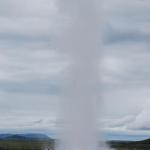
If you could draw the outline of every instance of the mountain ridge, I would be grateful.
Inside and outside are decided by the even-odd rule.
[[[0,140],[49,140],[52,139],[48,136],[44,134],[34,133],[29,133],[25,134],[0,134]]]

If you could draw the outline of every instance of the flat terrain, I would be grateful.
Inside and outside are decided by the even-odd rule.
[[[39,141],[31,140],[32,141],[26,140],[0,140],[0,150],[48,150],[45,148],[49,148],[49,150],[54,150],[54,141],[52,140],[44,140]],[[140,144],[134,143],[134,144],[131,142],[112,142],[108,144],[112,145],[110,146],[116,150],[150,150],[150,144]]]
[[[34,134],[16,135],[11,135],[7,134],[5,135],[1,134],[0,137],[0,150],[54,150],[54,145],[55,141],[47,136],[46,135]],[[150,150],[150,139],[148,139],[146,140],[133,142],[129,141],[109,141],[108,144],[111,147],[116,150]]]
[[[111,147],[117,150],[150,150],[150,139],[146,139],[148,140],[138,141],[133,142],[129,141],[112,141],[108,142]]]
[[[48,147],[49,149],[50,150],[55,149],[53,148],[54,146],[53,141],[49,140],[40,141],[36,141],[20,140],[0,140],[0,150],[42,150]]]

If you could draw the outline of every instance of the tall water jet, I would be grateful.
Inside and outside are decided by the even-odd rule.
[[[67,71],[66,81],[64,89],[65,94],[62,105],[63,105],[62,119],[63,123],[63,130],[60,141],[59,145],[56,149],[63,150],[98,150],[98,142],[96,126],[96,104],[99,97],[98,89],[99,87],[99,71],[98,67],[100,54],[98,46],[100,42],[99,37],[100,26],[99,22],[100,22],[97,11],[97,0],[60,0],[59,3],[62,11],[69,19],[69,25],[61,37],[61,45],[60,49],[68,53],[71,59],[71,63],[68,73]]]

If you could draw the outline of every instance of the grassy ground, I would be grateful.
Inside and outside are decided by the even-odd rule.
[[[0,150],[48,150],[44,148],[48,147],[49,149],[50,150],[54,150],[54,141],[52,140],[45,140],[41,141],[43,140],[38,141],[32,140],[0,140]],[[118,150],[150,150],[150,145],[148,142],[147,144],[143,143],[121,143],[115,142],[110,144],[113,149]]]
[[[116,143],[111,143],[111,147],[115,149],[116,150],[150,150],[150,145],[148,142],[147,144],[143,143],[136,143],[132,142],[134,143],[131,142],[127,143],[129,142],[124,143],[114,142]]]
[[[18,140],[20,141],[16,140],[11,141],[9,140],[1,140],[0,143],[0,150],[44,150],[46,147],[50,147],[48,148],[53,149],[54,146],[52,141],[47,141],[49,140],[45,141],[24,141]]]
[[[136,147],[138,148],[134,147],[136,148],[113,148],[116,150],[150,150],[149,148],[140,148]]]

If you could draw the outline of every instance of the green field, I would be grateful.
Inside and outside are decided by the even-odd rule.
[[[138,148],[135,147],[133,148],[113,148],[116,150],[150,150],[150,148],[140,148],[136,147]]]
[[[150,150],[150,147],[131,147],[125,146],[127,147],[111,147],[115,150]]]
[[[54,149],[54,144],[53,144],[54,142],[49,140],[48,142],[48,140],[42,141],[31,141],[15,140],[1,140],[0,143],[0,150],[45,150],[47,148],[50,150]]]
[[[116,150],[150,150],[150,139],[146,139],[148,140],[138,141],[133,142],[131,141],[113,141],[107,143],[111,146],[109,147],[111,147],[115,149]]]
[[[0,150],[54,150],[54,140],[50,139],[51,140],[10,140],[6,139],[8,140],[0,140]],[[150,150],[150,146],[149,139],[148,141],[136,142],[109,142],[110,147],[111,147],[115,150]]]

